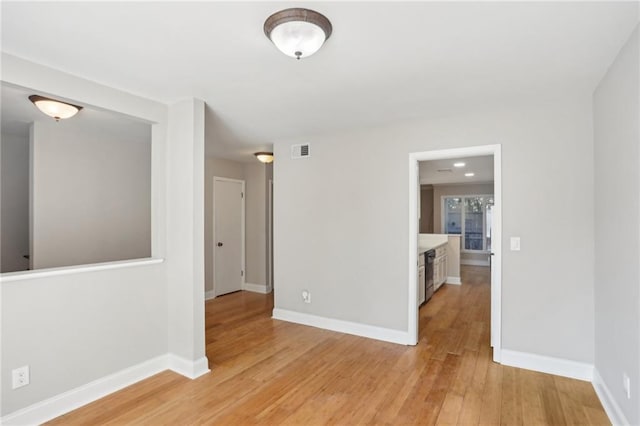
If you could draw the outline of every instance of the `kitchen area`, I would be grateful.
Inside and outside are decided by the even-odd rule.
[[[490,266],[492,226],[492,214],[494,186],[493,179],[493,156],[481,156],[450,159],[423,161],[419,162],[418,232],[418,307],[427,303],[444,284],[461,285],[461,265]]]
[[[418,306],[428,302],[436,291],[445,283],[461,285],[460,276],[460,235],[430,234],[418,234]]]

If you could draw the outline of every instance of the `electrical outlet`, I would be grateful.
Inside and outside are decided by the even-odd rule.
[[[29,376],[29,365],[12,370],[12,389],[16,389],[28,385],[30,381]]]
[[[631,385],[629,376],[625,373],[623,373],[623,388],[625,392],[627,399],[631,399]]]
[[[311,302],[311,293],[307,290],[303,290],[302,293],[302,297],[304,302],[310,304]]]

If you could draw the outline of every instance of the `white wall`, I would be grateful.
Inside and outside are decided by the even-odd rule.
[[[1,412],[3,416],[161,355],[167,353],[167,298],[163,264],[83,273],[2,283],[2,401]],[[11,370],[25,365],[30,366],[30,385],[16,390],[11,390]]]
[[[43,400],[167,352],[167,301],[165,264],[159,264],[95,272],[82,272],[54,277],[29,278],[33,272],[25,272],[24,280],[12,281],[6,274],[1,277],[1,381],[2,391],[1,414],[5,415]],[[2,58],[2,81],[50,94],[71,99],[83,105],[90,105],[124,113],[156,123],[152,132],[153,156],[152,178],[153,256],[165,256],[165,156],[167,111],[165,106],[4,54]],[[11,370],[27,364],[31,369],[31,383],[26,387],[11,391]]]
[[[246,274],[245,279],[247,283],[255,284],[266,287],[267,283],[266,276],[267,261],[266,242],[267,233],[266,220],[267,187],[265,183],[267,178],[266,173],[266,165],[257,161],[246,164],[244,168],[246,180],[246,202],[245,206],[246,210]]]
[[[640,171],[640,126],[639,119],[640,75],[639,32],[637,28],[615,60],[594,93],[595,191],[595,366],[629,424],[640,424]],[[632,381],[631,399],[627,399],[622,387],[622,373],[627,373]]]
[[[169,106],[169,117],[168,134],[170,142],[167,151],[168,162],[167,167],[168,182],[167,193],[167,261],[168,297],[170,301],[168,313],[168,344],[169,352],[181,358],[186,364],[194,364],[199,368],[193,372],[196,376],[208,371],[208,363],[205,352],[204,305],[204,190],[205,169],[204,148],[205,139],[204,102],[200,100],[188,99]]]
[[[409,153],[477,145],[502,144],[503,202],[503,230],[505,242],[511,236],[522,237],[522,252],[503,252],[503,348],[590,363],[593,359],[593,274],[584,265],[593,262],[593,217],[591,208],[575,209],[593,204],[593,169],[591,101],[586,98],[573,100],[555,100],[528,105],[506,105],[439,119],[425,120],[385,127],[328,135],[308,135],[289,143],[282,141],[275,145],[275,300],[276,308],[404,331],[408,331]],[[290,160],[290,143],[311,142],[313,154],[309,159]],[[300,295],[303,288],[312,291],[312,304],[304,304]]]
[[[29,254],[29,138],[25,135],[16,135],[2,134],[0,138],[1,153],[0,178],[1,207],[0,226],[0,251],[1,255],[0,262],[0,272],[9,272],[27,270],[30,262],[22,256]]]
[[[33,123],[31,131],[31,159],[32,240],[31,253],[32,269],[87,264],[120,260],[146,258],[151,256],[151,126],[143,123],[136,125],[140,130],[125,135],[103,129],[99,130],[72,120],[61,121],[47,120]]]
[[[152,256],[166,259],[166,263],[113,265],[113,269],[91,272],[76,268],[60,271],[58,276],[39,275],[35,272],[4,274],[0,277],[1,362],[0,375],[2,396],[0,410],[3,417],[15,411],[57,396],[64,392],[167,354],[179,357],[181,370],[188,375],[203,372],[195,367],[207,364],[204,354],[203,273],[204,115],[202,101],[185,101],[169,111],[166,105],[138,97],[4,54],[2,58],[2,81],[42,93],[71,100],[79,104],[123,113],[152,123],[152,167],[151,172]],[[29,364],[31,370],[30,385],[11,391],[11,369]],[[190,191],[182,200],[179,193]],[[171,136],[166,132],[171,122]],[[175,338],[179,332],[185,337]],[[181,249],[189,245],[188,252]]]

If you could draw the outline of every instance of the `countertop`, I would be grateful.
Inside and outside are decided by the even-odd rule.
[[[418,239],[418,255],[425,252],[447,244],[448,242],[448,235],[444,234],[419,234]]]
[[[444,243],[430,244],[419,244],[418,247],[418,254],[420,254],[424,253],[428,251],[447,244],[446,242],[442,242]]]

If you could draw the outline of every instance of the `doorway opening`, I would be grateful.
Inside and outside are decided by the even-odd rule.
[[[491,157],[493,165],[493,194],[478,194],[465,197],[448,194],[438,194],[437,206],[434,210],[433,227],[431,231],[439,231],[445,243],[448,238],[454,241],[453,248],[457,237],[458,245],[470,264],[479,264],[478,255],[490,255],[491,299],[491,312],[490,341],[493,348],[493,360],[500,363],[501,355],[501,243],[502,228],[501,169],[501,145],[488,145],[453,149],[412,153],[409,157],[409,212],[409,302],[408,334],[414,345],[418,342],[419,322],[419,305],[425,293],[419,283],[419,272],[424,270],[419,266],[420,212],[420,177],[419,162],[435,162],[445,160],[453,164],[455,160],[472,157]],[[427,269],[439,266],[441,271],[447,267],[437,262],[433,265],[427,265]],[[435,258],[435,253],[430,253],[431,258]],[[443,281],[440,273],[439,284]],[[464,217],[466,209],[468,217]]]

